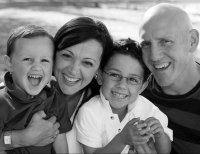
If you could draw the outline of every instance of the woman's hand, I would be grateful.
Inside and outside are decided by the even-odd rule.
[[[25,130],[24,139],[26,140],[27,146],[32,146],[30,145],[39,146],[43,146],[51,143],[55,141],[56,136],[59,134],[59,130],[58,129],[60,126],[58,122],[56,122],[56,117],[54,116],[50,117],[49,119],[45,120],[44,119],[46,116],[47,115],[43,112],[45,111],[40,111],[36,113],[35,113],[32,118],[29,124]]]

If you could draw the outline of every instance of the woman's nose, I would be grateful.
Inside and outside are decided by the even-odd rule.
[[[70,68],[70,73],[73,75],[77,74],[79,72],[80,66],[78,62],[76,61],[75,61],[71,63]]]

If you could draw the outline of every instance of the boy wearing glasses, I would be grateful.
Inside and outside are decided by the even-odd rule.
[[[82,145],[84,153],[158,153],[170,153],[171,149],[172,131],[167,127],[168,123],[168,119],[167,116],[148,100],[139,94],[146,88],[148,82],[147,80],[150,74],[150,72],[144,64],[142,58],[142,52],[138,43],[130,39],[122,39],[115,42],[112,50],[108,56],[104,59],[97,77],[97,81],[101,86],[100,91],[100,95],[94,97],[81,107],[76,119],[75,124],[77,131],[77,139]]]

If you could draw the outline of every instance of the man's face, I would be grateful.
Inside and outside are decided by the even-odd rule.
[[[158,84],[163,88],[169,88],[174,86],[174,84],[182,84],[188,76],[187,71],[187,66],[190,62],[192,55],[189,48],[190,47],[189,32],[183,30],[179,24],[178,25],[176,21],[172,22],[173,20],[157,18],[158,19],[153,19],[146,22],[141,26],[140,35],[143,53],[143,58],[146,65],[150,69],[154,76]]]

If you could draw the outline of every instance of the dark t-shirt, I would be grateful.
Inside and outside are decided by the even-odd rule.
[[[12,82],[12,78],[8,72],[5,76],[5,88],[0,89],[0,135],[3,131],[20,130],[25,129],[29,123],[34,113],[35,113],[43,109],[49,119],[53,114],[57,117],[57,121],[60,123],[60,134],[68,131],[72,128],[69,116],[68,115],[67,103],[60,96],[59,91],[54,87],[45,87],[39,95],[32,97],[27,94],[23,91],[18,89],[14,89],[13,83]],[[51,153],[52,148],[52,144],[48,144],[50,145],[39,147],[35,147],[33,146],[18,148],[11,150],[7,150],[7,153],[31,154],[34,153]]]
[[[142,95],[154,103],[162,111],[168,116],[169,122],[169,126],[173,131],[173,141],[172,143],[173,149],[172,153],[190,154],[191,153],[200,153],[200,80],[199,82],[192,90],[187,93],[183,95],[168,95],[163,93],[161,89],[156,82],[155,79],[152,78],[148,88],[142,93]]]

